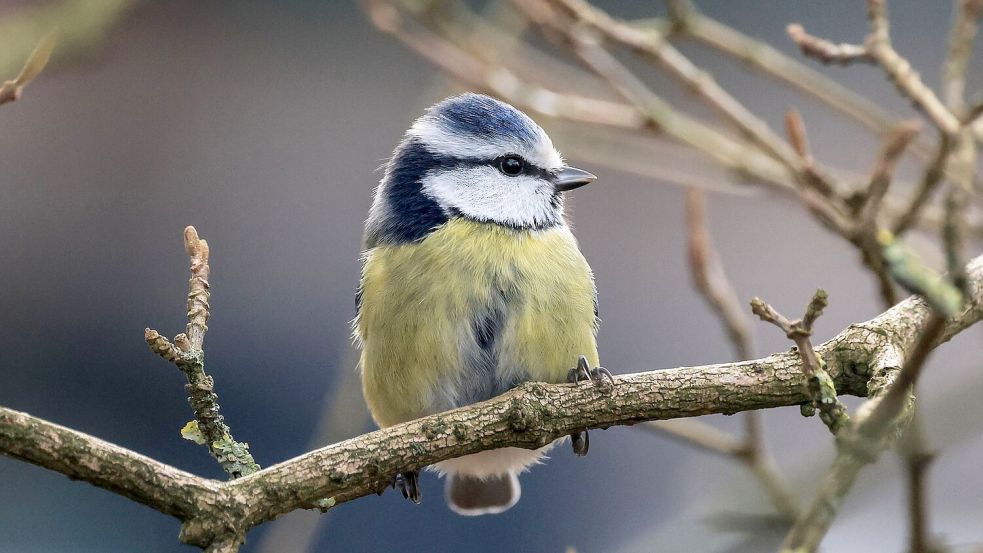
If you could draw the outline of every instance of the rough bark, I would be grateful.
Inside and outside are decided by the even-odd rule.
[[[617,377],[615,386],[528,383],[492,400],[401,424],[328,446],[230,482],[221,482],[198,477],[98,439],[15,411],[0,407],[0,452],[54,470],[131,498],[184,521],[181,540],[195,545],[232,544],[254,526],[298,508],[314,505],[331,506],[381,490],[397,472],[419,468],[449,458],[505,446],[536,448],[577,430],[718,413],[729,414],[744,411],[800,404],[810,400],[803,385],[801,358],[795,351],[774,354],[759,360],[628,374]],[[930,306],[913,296],[868,322],[852,325],[816,349],[840,393],[863,396],[892,382],[932,314]],[[983,318],[983,260],[980,256],[967,269],[972,293],[965,309],[947,321],[936,346]]]

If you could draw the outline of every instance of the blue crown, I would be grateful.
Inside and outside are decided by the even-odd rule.
[[[540,131],[536,123],[523,113],[509,105],[484,95],[472,93],[467,93],[449,98],[435,105],[428,110],[427,115],[443,127],[456,134],[477,136],[491,140],[495,139],[510,138],[518,139],[531,147],[536,144]]]

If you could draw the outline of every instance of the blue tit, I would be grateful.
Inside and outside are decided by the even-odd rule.
[[[463,94],[433,105],[412,125],[394,151],[375,194],[366,225],[364,263],[356,303],[355,336],[361,348],[360,366],[364,396],[376,424],[385,427],[495,397],[524,381],[564,382],[582,355],[593,368],[598,365],[596,292],[592,272],[565,220],[563,193],[596,180],[593,174],[567,166],[542,128],[516,108],[481,94]],[[541,460],[548,447],[537,450],[508,447],[443,461],[430,468],[446,476],[445,496],[451,509],[463,515],[498,513],[511,508],[521,496],[517,475]],[[416,473],[401,475],[412,499],[417,499]]]

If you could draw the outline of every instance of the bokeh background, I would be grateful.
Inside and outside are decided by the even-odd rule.
[[[171,335],[183,329],[187,271],[180,231],[193,223],[212,246],[213,315],[206,341],[208,360],[228,423],[264,466],[372,428],[358,394],[337,394],[357,378],[349,335],[363,221],[381,165],[417,113],[449,91],[438,72],[371,26],[356,5],[338,1],[141,2],[123,10],[95,41],[59,60],[28,89],[23,100],[0,110],[0,403],[81,430],[198,474],[223,476],[203,449],[180,438],[178,430],[190,417],[181,373],[148,351],[141,334],[148,325]],[[770,551],[781,539],[755,516],[771,512],[766,497],[740,466],[662,436],[630,427],[593,432],[591,456],[580,460],[561,447],[550,462],[523,477],[523,500],[506,515],[460,518],[445,508],[436,476],[423,478],[424,503],[417,507],[390,493],[349,502],[325,515],[297,512],[250,532],[245,552],[494,551]],[[596,272],[603,321],[599,338],[602,360],[615,373],[731,360],[733,354],[717,322],[688,284],[682,228],[683,192],[667,184],[582,160],[600,181],[574,194],[569,211],[583,250]],[[713,194],[709,200],[711,224],[720,253],[741,298],[761,295],[786,312],[796,313],[818,285],[828,289],[832,303],[816,330],[819,340],[880,312],[875,289],[851,248],[816,225],[798,204],[768,194]],[[177,542],[179,522],[107,492],[27,464],[0,457],[0,552],[195,551]],[[983,389],[983,332],[975,327],[938,352],[931,362],[921,392],[929,444],[940,452],[930,477],[931,528],[962,552],[983,545],[983,437],[979,396]],[[817,105],[702,49],[686,48],[737,96],[776,126],[787,106],[798,105],[807,119],[814,151],[825,160],[864,172],[871,164],[878,139]],[[903,551],[906,537],[905,498],[899,461],[891,452],[865,471],[824,544],[829,551]],[[784,26],[799,20],[820,36],[857,41],[865,32],[862,2],[702,1],[704,12],[791,53]],[[803,503],[807,502],[834,452],[825,427],[791,408],[764,414],[769,449]],[[892,1],[894,42],[936,85],[951,13],[947,2]],[[822,70],[900,115],[911,113],[876,70],[857,67]],[[624,1],[598,3],[626,18],[658,14],[661,7]],[[785,339],[771,327],[755,326],[760,352],[788,349]],[[0,3],[0,27],[43,3]],[[983,66],[975,58],[969,72],[969,93],[979,90]],[[740,420],[721,416],[706,421],[737,432]],[[113,2],[79,2],[79,16]]]

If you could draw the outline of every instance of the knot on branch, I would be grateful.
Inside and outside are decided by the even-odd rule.
[[[420,427],[425,437],[429,440],[434,440],[445,434],[448,430],[448,426],[446,422],[443,418],[438,417],[434,420],[425,423]]]
[[[525,432],[539,428],[542,424],[542,416],[538,409],[533,406],[531,402],[518,399],[513,399],[508,409],[506,417],[510,429],[516,432]]]

